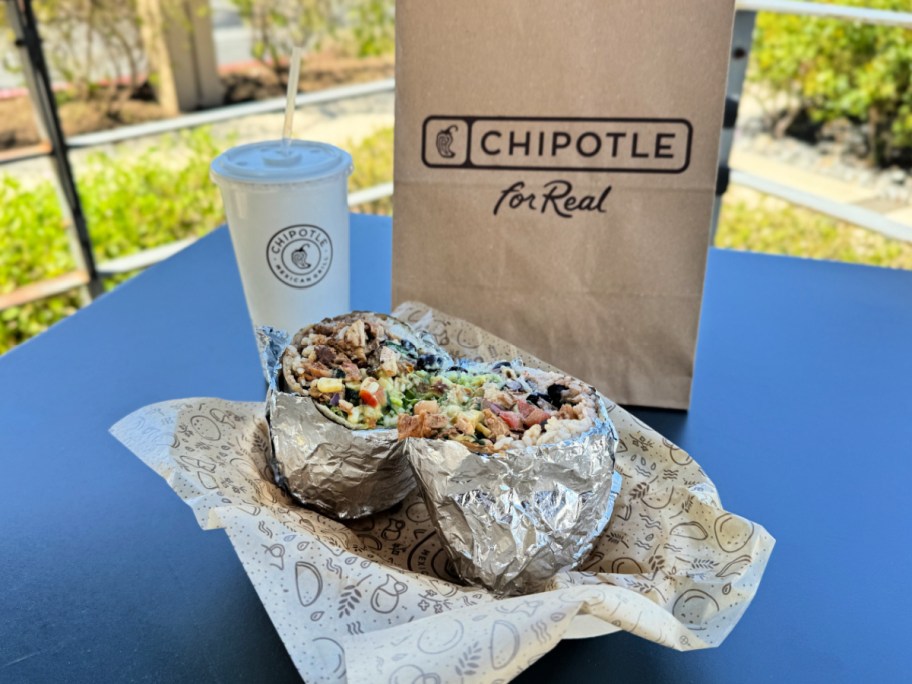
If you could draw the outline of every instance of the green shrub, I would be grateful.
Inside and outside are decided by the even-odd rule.
[[[4,174],[0,176],[0,226],[4,227],[0,235],[0,293],[8,293],[20,286],[61,275],[73,269],[74,265],[69,249],[63,214],[53,185],[46,182],[33,187],[26,187],[12,175]]]
[[[295,46],[301,47],[306,55],[317,48],[325,37],[334,31],[339,21],[339,13],[333,11],[333,0],[230,0],[243,20],[250,26],[253,37],[252,54],[265,65],[269,66],[279,75],[284,69],[280,66],[290,55]]]
[[[222,150],[206,128],[162,139],[161,143],[136,154],[114,155],[103,152],[94,153],[75,172],[97,260],[103,261],[207,232],[224,220],[217,189],[209,180],[208,169],[211,159]],[[4,174],[0,176],[0,293],[10,292],[19,287],[67,273],[75,268],[59,200],[53,184],[47,180],[26,186],[10,175]],[[0,353],[31,337],[74,311],[80,305],[80,294],[75,292],[0,311]],[[127,278],[126,274],[111,279],[109,286]]]
[[[216,144],[207,130],[201,129],[165,141],[136,155],[120,156],[97,152],[77,172],[82,197],[99,261],[109,259],[191,236],[203,235],[224,220],[218,190],[207,177],[210,160],[225,146]],[[912,244],[897,241],[768,199],[745,200],[745,191],[727,195],[716,241],[717,246],[912,269]],[[54,188],[49,181],[27,186],[8,175],[0,175],[0,293],[9,292],[20,286],[65,274],[74,268],[62,213]],[[10,348],[76,310],[81,302],[76,292],[0,311],[0,353]],[[386,182],[392,178],[393,130],[385,127],[356,143],[345,144],[354,157],[355,169],[349,184],[352,191]],[[392,200],[387,198],[355,210],[382,213],[392,212]],[[109,287],[133,274],[125,274],[107,283]]]
[[[186,238],[205,234],[225,220],[217,188],[209,178],[209,162],[225,148],[214,141],[208,129],[202,128],[162,138],[160,143],[145,149],[138,155],[112,156],[104,152],[94,152],[76,173],[79,189],[98,261],[103,261]]]
[[[49,183],[43,183],[33,188],[26,188],[12,176],[4,174],[0,178],[0,294],[11,292],[19,286],[63,275],[74,268],[63,216],[54,187]],[[43,330],[58,320],[74,312],[80,304],[79,293],[72,293],[0,311],[0,353]]]
[[[210,160],[228,145],[215,142],[206,128],[167,137],[138,154],[113,155],[106,152],[93,153],[75,172],[97,260],[105,261],[181,239],[203,235],[224,221],[221,199],[208,174]],[[75,269],[63,215],[53,183],[46,181],[26,186],[9,174],[0,174],[0,295],[25,285],[62,275]],[[0,354],[75,311],[81,303],[78,291],[0,311]],[[357,144],[346,143],[356,162],[350,185],[352,191],[392,180],[392,128],[379,130]],[[356,209],[373,213],[391,213],[391,199],[384,199]],[[107,289],[131,276],[132,272],[108,279]]]
[[[346,148],[351,151],[354,162],[354,171],[350,180],[350,189],[354,190],[366,188],[391,181],[393,177],[393,128],[382,128],[369,135],[356,145],[349,144]],[[353,207],[353,210],[365,213],[392,215],[392,197],[364,205]]]
[[[351,0],[345,4],[353,5],[349,11],[350,35],[349,41],[352,45],[354,53],[359,57],[381,56],[394,53],[395,47],[395,4],[393,0]]]
[[[775,92],[787,94],[817,122],[828,122],[843,118],[869,123],[869,151],[878,163],[885,163],[903,154],[903,149],[912,146],[912,30],[896,27],[867,25],[840,20],[762,13],[758,15],[752,55],[751,79],[770,88]],[[838,0],[838,4],[888,10],[909,11],[912,7],[910,0]],[[837,0],[819,0],[833,4]]]
[[[284,65],[294,46],[301,46],[307,55],[329,44],[359,58],[391,54],[394,50],[394,0],[231,0],[241,17],[251,28],[253,36],[252,54],[279,75],[284,74]]]
[[[739,190],[737,198],[732,192],[726,196],[715,241],[715,246],[751,251],[908,269],[912,269],[912,243],[890,239],[875,232],[840,222],[804,209],[794,207],[774,198]]]

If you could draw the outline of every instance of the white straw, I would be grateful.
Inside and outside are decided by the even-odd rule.
[[[295,110],[295,102],[299,84],[299,79],[302,50],[299,46],[295,46],[292,51],[287,87],[287,98],[283,130],[283,141],[287,145],[292,136],[293,118]]]

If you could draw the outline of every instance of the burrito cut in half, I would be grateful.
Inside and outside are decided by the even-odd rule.
[[[417,482],[442,544],[462,578],[505,596],[542,590],[558,571],[572,569],[582,561],[608,522],[620,482],[613,466],[618,437],[601,396],[590,386],[567,375],[524,366],[519,360],[487,364],[453,359],[430,338],[417,335],[403,322],[377,314],[354,312],[304,328],[285,346],[275,367],[277,387],[270,395],[269,419],[274,448],[273,464],[277,481],[302,502],[340,519],[376,513],[401,501]]]
[[[277,483],[302,503],[336,519],[353,519],[385,510],[399,503],[416,484],[396,433],[396,416],[402,408],[390,382],[400,375],[425,364],[449,365],[453,363],[431,338],[416,335],[407,325],[391,317],[367,312],[354,312],[302,328],[289,342],[289,334],[264,327],[258,331],[270,385],[266,406],[273,451],[271,463]]]
[[[618,436],[599,393],[584,383],[566,375],[525,367],[516,361],[489,366],[468,365],[464,376],[452,371],[442,374],[451,384],[441,383],[441,395],[418,402],[410,415],[399,416],[398,430],[422,494],[443,545],[461,578],[502,595],[524,594],[544,590],[558,572],[575,568],[586,556],[609,521],[621,480],[614,467]],[[432,387],[441,381],[437,375],[429,380]]]

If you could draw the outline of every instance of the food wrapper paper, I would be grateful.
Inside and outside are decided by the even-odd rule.
[[[578,570],[558,574],[544,592],[499,600],[484,590],[458,584],[417,491],[391,511],[343,524],[299,506],[273,482],[268,463],[270,445],[263,404],[207,399],[166,401],[138,410],[114,425],[112,433],[165,480],[193,510],[202,529],[224,529],[302,677],[309,682],[489,682],[510,680],[564,639],[597,636],[623,630],[679,651],[718,646],[732,630],[755,594],[775,541],[762,526],[723,510],[714,485],[690,456],[617,405],[605,400],[619,437],[616,468],[624,478],[610,523]],[[405,303],[394,313],[417,328],[430,331],[451,354],[481,360],[520,357],[529,365],[548,366],[478,328],[415,303]]]

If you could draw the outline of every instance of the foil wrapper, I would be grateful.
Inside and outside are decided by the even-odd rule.
[[[342,520],[360,518],[391,508],[403,500],[416,485],[402,443],[398,440],[396,429],[352,430],[320,410],[313,399],[283,390],[281,355],[292,338],[287,332],[261,326],[257,331],[262,363],[269,384],[266,406],[272,449],[269,459],[276,482],[301,503],[331,517]]]
[[[525,594],[544,590],[551,579],[561,570],[572,570],[585,558],[608,523],[622,479],[615,471],[615,454],[619,439],[602,400],[597,398],[600,419],[588,432],[561,443],[510,449],[494,454],[472,452],[459,442],[409,438],[404,441],[405,449],[432,519],[457,573],[466,580],[483,586],[500,596]]]
[[[463,682],[470,684],[512,680],[555,647],[562,639],[600,636],[623,631],[667,648],[688,651],[720,646],[757,596],[775,541],[762,525],[724,509],[713,484],[696,459],[616,404],[604,401],[619,435],[617,471],[624,476],[611,521],[579,568],[555,576],[542,593],[499,600],[485,590],[457,585],[425,505],[415,489],[398,507],[368,518],[340,523],[300,506],[274,482],[269,463],[273,453],[261,402],[238,402],[196,397],[163,402],[141,408],[117,423],[111,433],[165,481],[192,510],[203,530],[223,529],[304,681],[327,684],[375,684],[379,682]],[[528,366],[545,367],[539,360],[471,324],[412,301],[397,308],[397,317],[414,327],[429,329],[452,355],[489,362],[521,355]],[[177,573],[165,587],[178,596],[187,590]],[[795,568],[798,585],[813,568]],[[286,342],[278,338],[274,356],[278,358]],[[625,638],[625,647],[646,649]]]

